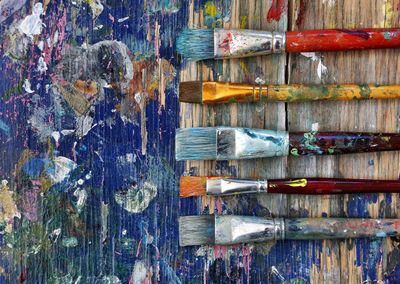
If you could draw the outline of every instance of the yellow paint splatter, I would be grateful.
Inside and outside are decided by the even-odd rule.
[[[307,184],[307,179],[300,179],[298,180],[294,180],[287,183],[285,184],[292,187],[305,187]]]
[[[240,29],[245,29],[247,27],[248,17],[246,16],[241,16],[240,19],[240,23],[239,25]]]
[[[9,190],[8,184],[6,180],[2,180],[0,184],[0,223],[6,224],[5,225],[5,232],[7,233],[11,233],[12,231],[12,222],[14,217],[16,217],[20,218],[20,214],[13,199],[13,192]]]
[[[383,3],[383,7],[384,15],[385,15],[384,20],[383,27],[391,27],[393,18],[393,9],[392,5],[390,1],[385,1],[384,5]]]
[[[240,68],[244,73],[244,74],[248,74],[249,72],[249,71],[245,62],[245,60],[240,60],[239,64]]]
[[[204,10],[205,8],[205,13],[210,16],[212,17],[216,17],[217,13],[217,7],[214,3],[210,2],[207,2],[205,5]]]

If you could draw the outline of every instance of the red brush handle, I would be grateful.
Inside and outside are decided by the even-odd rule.
[[[334,51],[364,49],[391,48],[400,47],[400,29],[396,28],[384,29],[376,29],[371,28],[367,29],[359,29],[355,30],[345,29],[318,30],[298,31],[290,31],[286,33],[286,48],[287,52],[306,52],[329,51]]]
[[[267,191],[270,193],[299,194],[308,194],[312,195],[317,194],[364,193],[396,193],[400,192],[400,181],[394,180],[374,180],[352,179],[317,178],[306,178],[308,179],[280,180],[268,180],[268,187]]]

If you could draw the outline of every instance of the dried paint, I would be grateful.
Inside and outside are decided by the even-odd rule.
[[[13,226],[13,220],[16,216],[16,218],[21,218],[21,215],[18,210],[15,202],[13,197],[13,193],[10,189],[6,180],[2,180],[0,186],[0,235],[4,233],[11,233]]]
[[[41,15],[42,15],[44,11],[43,8],[42,3],[36,3],[33,8],[32,14],[25,17],[19,25],[18,28],[20,32],[26,35],[33,40],[33,36],[41,34],[43,26],[43,23],[41,19]]]
[[[322,76],[327,74],[328,73],[328,69],[322,62],[322,57],[313,52],[303,52],[300,54],[308,58],[310,58],[313,62],[318,61],[317,70],[317,75],[319,79],[322,79]]]
[[[388,27],[386,28],[392,27],[393,18],[394,14],[393,7],[390,1],[386,0],[383,5],[384,19],[383,27]]]
[[[298,6],[296,21],[297,22],[295,22],[297,26],[301,26],[304,21],[304,16],[306,8],[306,1],[304,0],[300,0]]]
[[[0,130],[8,136],[10,136],[11,132],[10,126],[7,123],[0,119]]]
[[[156,197],[157,193],[157,187],[153,184],[149,182],[144,182],[144,184],[140,187],[133,185],[129,187],[126,191],[120,191],[116,192],[114,197],[116,202],[123,208],[129,212],[134,213],[139,213],[144,211],[149,205],[152,200]]]
[[[147,270],[145,265],[143,261],[137,260],[135,263],[133,270],[131,280],[130,278],[129,284],[143,284],[147,277]]]
[[[279,21],[280,20],[283,13],[286,13],[288,7],[287,5],[287,1],[285,0],[273,0],[271,4],[271,5],[270,9],[269,9],[266,17],[268,22],[277,21]]]
[[[324,0],[321,2],[325,5],[326,5],[331,8],[335,6],[336,4],[336,0]]]

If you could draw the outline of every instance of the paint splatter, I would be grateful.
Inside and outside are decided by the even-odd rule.
[[[313,62],[318,61],[317,70],[317,75],[320,80],[324,74],[325,76],[328,72],[328,68],[322,63],[322,57],[313,52],[304,52],[300,54],[308,58],[310,58]]]
[[[325,5],[329,5],[327,6],[330,7],[330,8],[335,6],[336,4],[336,0],[324,0],[321,2]]]
[[[41,34],[43,26],[43,24],[41,18],[40,18],[43,13],[43,8],[42,3],[36,3],[33,8],[33,10],[32,15],[30,15],[26,16],[24,20],[20,23],[18,28],[20,32],[26,35],[33,40],[33,36]]]
[[[132,276],[129,282],[129,284],[143,284],[147,277],[147,270],[145,264],[143,263],[144,262],[139,260],[137,261],[136,261],[133,269]]]
[[[288,7],[287,2],[289,1],[283,0],[273,0],[271,6],[269,10],[268,9],[267,17],[266,17],[268,22],[277,21],[279,21],[282,15],[282,14],[286,12]]]
[[[6,233],[11,233],[13,226],[13,220],[16,216],[16,218],[21,218],[21,214],[20,214],[14,201],[13,194],[8,185],[7,180],[2,180],[0,184],[0,235],[5,232]]]
[[[301,26],[304,21],[304,16],[306,8],[306,1],[304,0],[300,0],[298,6],[299,4],[297,12],[296,22],[295,22],[297,26]]]
[[[129,212],[134,213],[139,213],[144,211],[149,205],[152,200],[157,194],[157,187],[153,184],[149,182],[145,182],[140,188],[136,185],[131,186],[125,191],[118,191],[115,195],[115,201],[122,207]]]

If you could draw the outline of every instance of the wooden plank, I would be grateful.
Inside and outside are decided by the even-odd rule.
[[[400,80],[397,75],[400,64],[400,53],[396,50],[375,50],[317,54],[315,61],[306,56],[295,54],[289,56],[289,73],[290,83],[357,83],[398,84]],[[290,131],[301,131],[310,130],[317,125],[320,130],[364,131],[379,132],[399,132],[399,104],[395,99],[390,101],[334,102],[319,102],[292,104],[288,105],[288,125]],[[376,241],[357,241],[323,241],[320,259],[320,269],[313,270],[310,276],[311,283],[360,283],[364,281],[378,282],[391,272],[387,271],[388,261],[378,256],[381,249],[383,258],[387,257],[393,249],[392,240]],[[398,27],[398,1],[370,1],[340,0],[338,1],[291,1],[291,29],[295,30],[323,28]],[[355,178],[398,179],[399,175],[398,167],[400,159],[400,153],[363,154],[329,157],[288,158],[288,172],[291,177],[304,176]],[[398,195],[357,195],[312,197],[292,196],[288,199],[290,207],[298,211],[307,210],[309,216],[340,216],[344,214],[353,217],[398,217],[397,201]],[[318,58],[322,58],[321,64],[325,65],[328,71],[319,78],[317,71],[320,62]]]
[[[203,106],[181,103],[181,127],[206,126],[237,126],[285,130],[285,103],[236,104],[209,106]],[[212,61],[194,63],[186,61],[186,66],[181,72],[181,81],[195,80],[196,79],[254,83],[257,78],[270,83],[284,83],[286,58],[285,54],[252,58]],[[286,158],[276,158],[272,159],[259,159],[248,161],[210,162],[211,161],[185,162],[186,173],[194,173],[202,175],[236,175],[240,177],[280,178],[285,176],[286,168]],[[265,196],[251,196],[223,198],[201,198],[199,212],[203,212],[206,207],[211,214],[214,210],[234,213],[248,213],[254,211],[256,206],[260,207],[256,214],[266,215],[281,215],[286,213],[286,197],[281,195]],[[254,0],[233,0],[230,4],[231,15],[229,20],[222,23],[224,28],[244,28],[285,31],[287,24],[287,16],[284,12],[280,21],[267,22],[266,15],[271,5],[271,0],[258,1]],[[194,6],[192,2],[188,27],[206,27],[207,9],[202,7],[199,12],[193,12]],[[238,257],[243,254],[242,250],[252,250],[253,246],[241,248],[228,248],[229,253],[222,255],[227,264],[232,254]],[[215,5],[218,12],[222,9],[225,1],[210,1],[204,5]],[[207,254],[205,269],[209,271],[208,265],[214,261],[216,254]],[[248,270],[246,277],[250,277]]]

